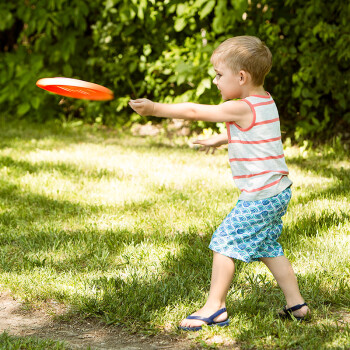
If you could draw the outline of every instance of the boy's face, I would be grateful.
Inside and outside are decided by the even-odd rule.
[[[217,62],[219,63],[214,64],[214,69],[217,74],[213,81],[213,82],[217,87],[221,93],[223,100],[228,100],[238,98],[240,98],[242,93],[242,78],[240,73],[235,73],[229,68],[228,68],[226,64],[222,62]]]

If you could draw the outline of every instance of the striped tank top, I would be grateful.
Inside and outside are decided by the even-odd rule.
[[[234,181],[241,192],[239,200],[253,201],[275,196],[291,185],[292,181],[288,177],[289,172],[285,161],[281,136],[279,117],[278,111],[274,101],[271,96],[263,96],[253,95],[241,100],[247,103],[250,107],[253,113],[253,120],[250,126],[244,129],[240,127],[234,122],[230,122],[226,123],[228,135],[228,151],[229,159]]]

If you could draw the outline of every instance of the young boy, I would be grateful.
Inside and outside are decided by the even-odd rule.
[[[130,100],[129,105],[140,115],[226,123],[227,133],[205,140],[193,142],[208,147],[217,147],[228,142],[229,159],[234,180],[241,192],[236,206],[214,233],[210,246],[213,251],[213,262],[211,286],[207,301],[201,309],[181,321],[180,328],[184,330],[200,330],[203,324],[225,326],[229,324],[226,308],[226,298],[234,273],[235,264],[233,259],[238,259],[248,263],[259,260],[265,263],[276,279],[285,296],[287,304],[279,314],[283,317],[293,317],[302,321],[310,311],[300,293],[296,277],[290,263],[284,255],[281,245],[277,242],[282,230],[282,217],[285,213],[291,197],[291,188],[292,182],[288,177],[288,169],[285,162],[282,145],[278,112],[274,100],[263,88],[264,78],[271,69],[272,59],[271,51],[258,38],[250,36],[237,36],[224,41],[212,54],[211,61],[217,74],[213,82],[218,88],[225,102],[218,105],[203,105],[192,103],[166,104],[156,103],[146,99]]]

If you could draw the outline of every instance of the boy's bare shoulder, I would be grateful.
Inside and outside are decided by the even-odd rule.
[[[242,100],[232,100],[224,102],[220,105],[224,108],[229,110],[230,109],[234,110],[238,113],[244,113],[248,111],[251,111],[251,109],[247,103]]]
[[[220,106],[224,114],[232,115],[232,121],[239,123],[239,122],[244,120],[245,121],[251,117],[253,117],[253,114],[251,109],[249,105],[243,101],[241,100],[232,100],[222,103]]]

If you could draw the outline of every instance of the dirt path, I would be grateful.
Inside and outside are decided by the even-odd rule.
[[[57,321],[50,314],[59,314],[59,305],[54,303],[49,305],[45,311],[41,310],[26,310],[25,305],[15,300],[7,293],[0,293],[0,334],[6,331],[11,335],[22,336],[35,336],[41,338],[50,338],[55,340],[64,341],[73,349],[87,349],[90,345],[91,349],[106,350],[149,350],[172,349],[181,350],[196,349],[196,347],[183,337],[177,337],[164,335],[152,337],[145,337],[138,335],[129,334],[117,327],[108,326],[97,320],[86,321],[76,320],[69,320],[69,322]]]

